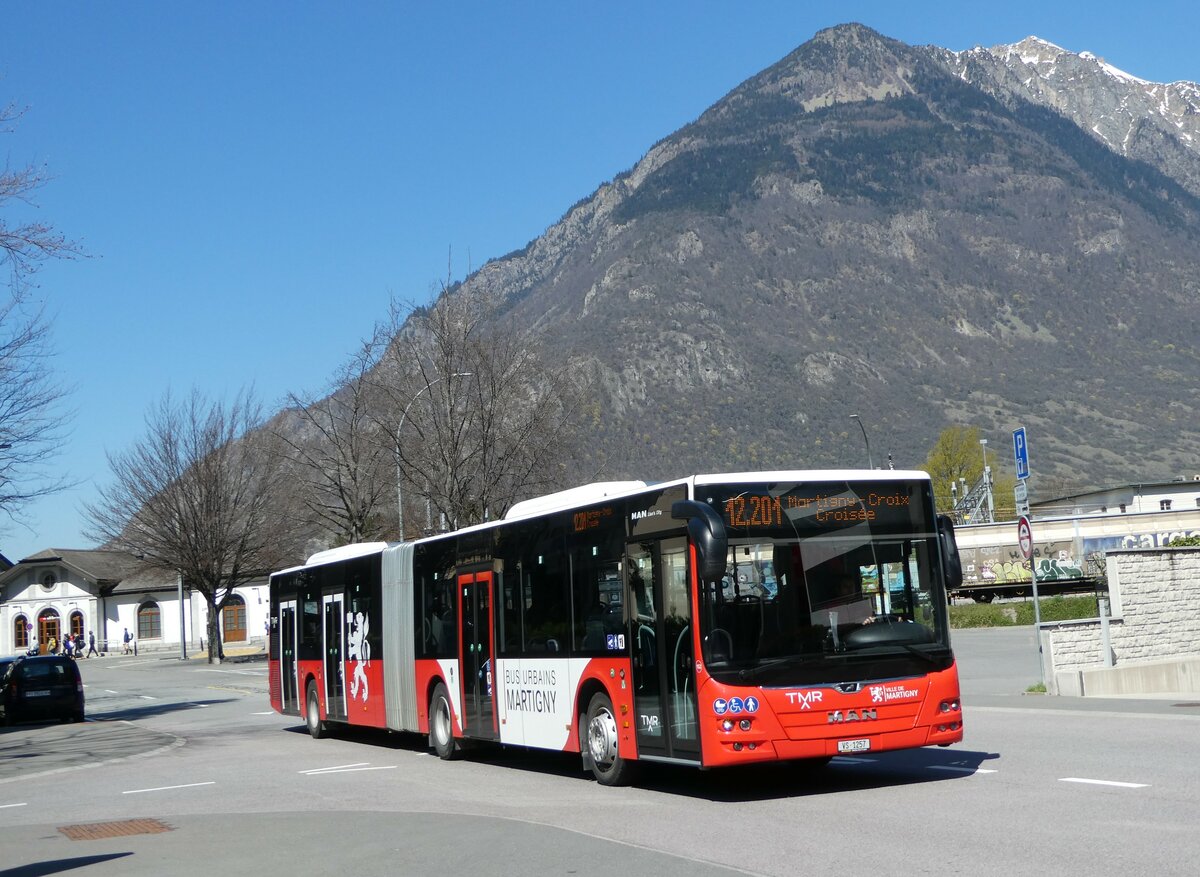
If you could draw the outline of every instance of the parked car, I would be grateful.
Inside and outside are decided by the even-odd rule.
[[[78,666],[74,660],[63,656],[47,655],[35,657],[20,657],[12,659],[3,677],[3,693],[0,699],[0,719],[5,724],[27,721],[53,719],[80,722],[84,720],[85,706],[83,686]]]

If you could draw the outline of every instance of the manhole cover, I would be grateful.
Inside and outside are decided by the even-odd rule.
[[[59,827],[58,831],[73,840],[91,840],[145,834],[162,833],[172,830],[171,827],[156,819],[137,819],[66,826]]]

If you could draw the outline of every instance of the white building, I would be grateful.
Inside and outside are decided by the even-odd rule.
[[[181,612],[179,579],[123,551],[47,549],[24,559],[0,574],[0,655],[23,654],[35,643],[44,654],[52,637],[60,643],[64,634],[82,634],[85,647],[94,633],[97,651],[121,651],[126,629],[137,640],[139,650],[179,651],[182,630],[189,652],[204,648],[207,629],[207,607],[202,595],[185,588]],[[227,647],[263,641],[268,611],[267,584],[266,579],[237,589],[221,613],[222,638]]]
[[[1087,515],[1114,515],[1147,512],[1195,510],[1200,507],[1200,474],[1191,479],[1181,478],[1169,481],[1157,481],[1115,486],[1031,503],[1031,511],[1039,517],[1057,517]]]

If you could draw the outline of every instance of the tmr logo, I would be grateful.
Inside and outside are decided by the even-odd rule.
[[[817,703],[821,703],[823,698],[823,692],[819,690],[811,690],[807,691],[790,691],[786,693],[789,705],[800,705],[802,710],[806,710],[811,709],[812,705]]]
[[[833,724],[873,720],[877,719],[877,710],[873,709],[863,709],[859,710],[848,710],[844,712],[840,710],[831,711],[827,713],[827,723]]]

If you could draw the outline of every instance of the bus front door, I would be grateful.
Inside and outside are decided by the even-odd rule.
[[[465,574],[458,576],[458,589],[460,597],[460,658],[464,732],[471,737],[486,739],[497,739],[495,699],[494,659],[492,619],[493,589],[493,574],[488,572]]]
[[[639,755],[695,762],[700,758],[690,604],[686,558],[686,540],[680,538],[628,544],[626,549],[627,603],[629,608],[632,669]]]
[[[324,627],[323,632],[324,654],[325,700],[327,717],[331,719],[345,719],[347,715],[345,692],[344,651],[343,644],[345,625],[345,614],[343,610],[343,596],[340,594],[324,596]]]
[[[279,624],[277,633],[279,640],[281,706],[285,713],[298,714],[296,648],[296,602],[293,600],[280,603],[279,612]]]

